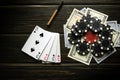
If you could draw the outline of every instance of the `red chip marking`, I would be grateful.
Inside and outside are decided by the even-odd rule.
[[[98,40],[98,36],[92,32],[90,31],[88,31],[85,36],[86,37],[85,41],[87,42],[91,42],[89,43],[93,44],[95,39],[97,41]]]

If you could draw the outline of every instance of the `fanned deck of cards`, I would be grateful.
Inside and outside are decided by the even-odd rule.
[[[60,45],[60,35],[59,33],[55,33],[47,31],[43,29],[38,26],[37,25],[34,29],[26,42],[23,47],[22,50],[24,52],[30,56],[37,60],[40,60],[47,63],[59,63],[61,62],[61,58]]]
[[[68,54],[68,57],[75,60],[83,63],[87,65],[89,65],[91,61],[92,58],[96,59],[95,60],[98,64],[100,63],[111,55],[116,52],[115,46],[116,47],[120,47],[120,25],[116,23],[118,22],[116,21],[107,21],[108,17],[109,16],[105,14],[90,8],[84,8],[80,10],[74,8],[70,16],[67,20],[66,24],[63,25],[64,33],[64,35],[65,47],[70,48],[70,50]]]

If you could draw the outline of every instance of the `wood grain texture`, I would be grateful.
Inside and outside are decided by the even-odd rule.
[[[38,4],[41,5],[39,4],[45,5],[47,4],[51,5],[55,4],[59,4],[60,0],[11,0],[13,1],[9,0],[0,0],[0,4],[3,5],[23,5],[36,4],[34,5]],[[77,5],[82,4],[94,4],[95,5],[100,4],[104,5],[102,4],[118,4],[119,6],[120,2],[119,0],[114,1],[116,0],[73,0],[75,1],[71,0],[61,0],[64,1],[65,6],[66,5],[68,5],[72,4],[73,6],[73,4]]]
[[[0,39],[1,44],[0,45],[1,45],[0,48],[1,53],[0,60],[1,63],[11,63],[13,62],[20,63],[24,62],[25,63],[29,62],[28,63],[40,62],[36,60],[35,60],[26,54],[22,52],[21,53],[21,49],[26,41],[29,35],[23,34],[3,34],[5,35],[0,35],[1,36]],[[60,39],[61,43],[60,41],[61,47],[62,59],[62,63],[80,63],[67,57],[69,50],[70,49],[65,48],[64,45],[64,39],[63,34],[61,34]],[[117,65],[118,63],[118,66],[120,62],[119,59],[120,53],[119,55],[119,50],[118,48],[118,52],[115,53],[108,58],[104,61],[101,63],[105,64],[104,63],[112,64],[112,63]],[[91,63],[95,63],[95,62],[93,59]]]
[[[10,33],[23,33],[21,34],[25,33],[29,33],[30,35],[30,33],[35,26],[36,25],[38,25],[43,28],[50,31],[55,32],[63,33],[63,24],[65,24],[67,20],[67,19],[71,13],[74,8],[81,9],[84,7],[89,7],[95,9],[108,15],[109,15],[108,21],[109,20],[117,20],[119,24],[120,23],[119,12],[120,6],[118,5],[97,5],[99,6],[93,5],[64,5],[52,23],[50,28],[49,29],[46,25],[54,10],[55,8],[56,10],[57,5],[28,5],[30,6],[26,5],[20,5],[16,6],[17,5],[13,6],[1,6],[0,9],[0,18],[1,16],[0,21],[2,22],[1,25],[0,33],[5,33],[3,34]],[[114,14],[116,15],[113,15]]]
[[[112,55],[100,64],[98,64],[92,59],[90,66],[88,66],[76,61],[69,58],[67,56],[69,49],[65,48],[64,45],[63,24],[65,24],[67,20],[73,9],[74,8],[81,9],[84,7],[89,7],[109,15],[108,21],[109,20],[117,20],[119,24],[120,22],[120,5],[120,1],[118,0],[117,1],[113,0],[63,0],[64,4],[62,8],[53,21],[49,29],[46,25],[52,13],[57,7],[59,3],[60,0],[0,0],[0,78],[4,80],[48,80],[52,79],[59,80],[81,80],[79,79],[86,80],[91,79],[95,80],[108,79],[120,79],[119,77],[120,71],[120,48],[117,48],[117,52]],[[28,38],[33,29],[34,29],[35,25],[38,25],[44,29],[54,32],[59,32],[60,34],[60,40],[62,59],[62,63],[60,64],[42,64],[41,61],[37,61],[21,51],[21,49]]]

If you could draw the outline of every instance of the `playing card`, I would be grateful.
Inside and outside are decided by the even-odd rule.
[[[110,28],[113,29],[116,31],[118,31],[118,28],[117,21],[107,21],[107,24],[112,27]]]
[[[101,23],[106,25],[106,22],[108,18],[108,15],[105,14],[97,11],[90,8],[87,8],[86,13],[87,14],[92,16],[90,17],[94,17],[101,20]]]
[[[68,57],[83,63],[87,65],[89,65],[92,58],[92,54],[90,53],[89,53],[85,56],[79,55],[76,51],[76,47],[77,46],[73,45],[70,50],[68,56]]]
[[[98,64],[100,63],[111,55],[116,52],[116,51],[115,47],[114,49],[111,53],[109,52],[110,53],[105,53],[103,56],[98,58],[94,56],[93,57]]]
[[[52,34],[52,36],[50,40],[47,45],[42,52],[39,58],[39,60],[46,61],[47,61],[48,58],[51,50],[53,46],[53,43],[55,39],[55,34],[53,33],[48,32],[51,34]]]
[[[120,43],[118,43],[119,41],[120,33],[119,32],[119,28],[117,22],[118,21],[107,21],[107,24],[111,26],[111,29],[113,29],[113,33],[112,31],[113,35],[112,40],[114,44],[114,47],[118,47],[120,45],[116,45]]]
[[[118,33],[119,33],[118,37],[116,41],[116,46],[114,47],[120,47],[120,24],[118,24]]]
[[[118,25],[118,32],[120,32],[120,24],[116,24]]]
[[[26,53],[30,56],[38,60],[38,59],[42,52],[45,47],[49,41],[51,37],[51,34],[48,32],[44,30],[38,26],[36,26],[32,32],[28,39],[24,45],[22,49],[22,51]]]
[[[55,33],[55,39],[52,46],[51,50],[47,59],[47,61],[42,61],[42,63],[60,63],[61,62],[61,58],[60,45],[60,34],[59,33]]]
[[[120,33],[114,30],[113,30],[112,34],[113,32],[112,40],[114,44],[114,47],[117,47],[117,43],[119,39],[120,35]]]
[[[66,28],[66,25],[63,25],[64,31],[64,39],[65,47],[70,48],[71,48],[72,45],[70,44],[67,38],[68,36],[69,31],[70,33],[70,29]]]
[[[61,61],[61,56],[60,43],[60,34],[57,34],[58,39],[57,37],[58,41],[57,39],[57,47],[56,56],[55,59],[56,57],[55,61],[56,59],[55,63],[60,63]]]
[[[58,43],[57,45],[58,39],[57,35],[58,36],[57,34],[59,33],[54,33],[55,35],[54,41],[52,47],[50,51],[50,53],[48,57],[47,62],[55,62],[56,60],[55,61],[56,57],[55,59],[57,51],[58,46],[57,48]]]
[[[120,32],[119,35],[116,41],[115,47],[120,47]]]

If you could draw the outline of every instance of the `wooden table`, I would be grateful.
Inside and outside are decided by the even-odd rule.
[[[58,6],[59,0],[0,0],[0,79],[17,80],[56,80],[69,79],[73,80],[77,79],[81,80],[96,79],[94,80],[101,79],[120,79],[119,77],[120,73],[120,52],[119,54],[120,49],[118,48],[117,47],[117,52],[112,55],[100,64],[96,64],[96,62],[92,59],[90,66],[85,65],[81,63],[71,59],[67,57],[67,55],[69,51],[68,49],[64,47],[63,26],[66,22],[73,9],[74,8],[81,9],[85,7],[89,7],[109,15],[109,19],[107,20],[117,20],[119,24],[120,22],[120,0],[68,0],[64,0],[64,4],[62,8],[58,14],[49,28],[46,25],[46,24],[52,13],[56,8]],[[32,30],[34,29],[35,25],[38,25],[43,28],[49,31],[55,32],[59,32],[61,34],[60,39],[62,59],[62,63],[60,64],[43,64],[40,62],[32,58],[26,54],[21,51],[21,49],[26,41]]]

